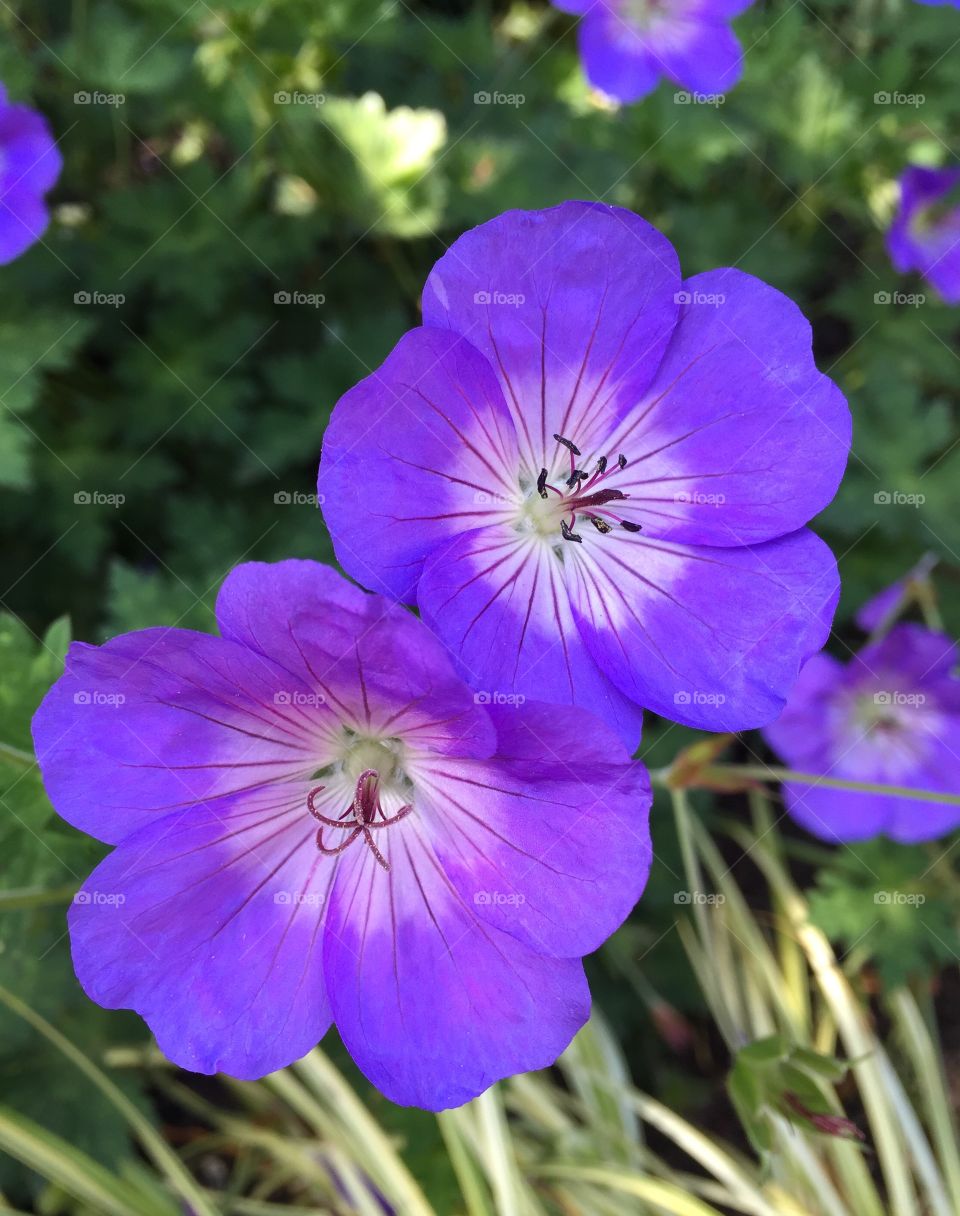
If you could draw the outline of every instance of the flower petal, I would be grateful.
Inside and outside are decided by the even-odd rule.
[[[0,264],[5,264],[15,259],[42,236],[49,223],[49,213],[42,199],[34,192],[21,185],[8,187],[0,196]]]
[[[319,935],[334,863],[320,855],[313,842],[316,825],[299,805],[289,799],[270,810],[263,804],[255,812],[203,807],[165,817],[128,838],[92,873],[76,898],[69,917],[74,967],[89,998],[109,1008],[133,1008],[149,1023],[165,1056],[186,1069],[204,1073],[224,1072],[242,1079],[258,1078],[301,1057],[321,1039],[332,1020],[324,984]]]
[[[794,769],[805,772],[822,773],[830,760],[840,728],[833,703],[835,694],[844,678],[845,668],[835,658],[825,653],[814,655],[804,664],[782,713],[764,728],[763,735],[770,747]]]
[[[336,1023],[347,1049],[370,1081],[394,1102],[439,1111],[468,1101],[505,1076],[552,1064],[589,1016],[589,995],[580,960],[541,958],[510,936],[477,919],[474,907],[460,898],[412,816],[401,825],[379,832],[377,842],[392,866],[389,876],[378,867],[369,849],[359,841],[341,859],[331,896],[324,943],[325,976]]]
[[[217,615],[224,635],[284,664],[312,692],[310,700],[324,704],[355,729],[373,734],[403,732],[410,742],[442,751],[453,748],[463,755],[490,756],[495,744],[495,731],[466,688],[447,649],[428,628],[409,611],[379,596],[366,594],[331,569],[315,562],[291,560],[277,563],[250,563],[236,568],[224,583],[217,601]]]
[[[578,704],[612,724],[631,752],[638,744],[643,713],[603,674],[587,650],[573,619],[565,583],[564,566],[552,548],[533,535],[521,536],[503,529],[488,528],[465,534],[428,561],[418,592],[422,618],[457,657],[466,679],[487,702],[507,693],[562,704]]]
[[[652,49],[662,66],[664,73],[683,87],[696,92],[708,94],[724,93],[734,87],[742,76],[743,62],[742,49],[731,29],[722,21],[706,21],[695,14],[670,21],[661,38],[651,39]]]
[[[580,24],[578,31],[578,42],[585,73],[591,85],[624,104],[640,100],[656,88],[664,73],[663,66],[648,46],[646,40],[621,17],[595,2]]]
[[[388,602],[372,596],[350,582],[330,566],[308,560],[289,559],[274,563],[250,562],[239,565],[230,572],[220,587],[216,603],[217,622],[223,637],[298,669],[302,666],[300,651],[290,637],[289,623],[290,615],[311,613],[324,620],[339,621],[345,612],[367,620],[388,610]]]
[[[899,800],[887,797],[825,787],[790,783],[783,786],[784,805],[791,817],[814,836],[834,844],[858,841],[871,838],[886,830],[896,812]]]
[[[460,333],[485,355],[497,374],[515,425],[528,476],[552,465],[556,451],[553,433],[560,433],[585,450],[594,448],[613,422],[641,398],[655,372],[676,320],[680,265],[669,241],[638,216],[621,208],[573,201],[542,212],[511,211],[463,235],[436,264],[423,291],[424,323]]]
[[[664,716],[689,725],[716,731],[735,731],[763,725],[778,716],[803,662],[824,645],[840,591],[836,563],[828,547],[812,533],[802,531],[763,545],[733,549],[682,546],[613,531],[605,537],[585,537],[582,545],[570,546],[569,583],[574,612],[588,648],[604,672],[629,696]]]
[[[330,643],[329,629],[308,617],[295,618],[290,627],[306,655],[312,656],[314,687],[337,718],[361,736],[386,738],[400,736],[406,745],[441,754],[484,757],[492,754],[497,738],[488,715],[460,677],[453,673],[451,661],[425,625],[400,608],[370,626],[361,634],[352,633],[350,643],[336,657],[322,648]]]
[[[336,405],[324,437],[318,484],[337,557],[343,567],[363,584],[410,603],[426,556],[455,534],[515,514],[519,491],[516,435],[494,372],[479,351],[446,329],[417,329],[404,336],[379,370],[352,389]]]
[[[44,699],[33,720],[34,740],[46,790],[58,813],[74,826],[112,844],[159,816],[205,799],[253,793],[274,782],[304,775],[322,761],[324,741],[332,728],[332,715],[320,704],[307,710],[293,703],[313,690],[286,670],[232,642],[180,629],[153,629],[120,636],[99,647],[75,643],[68,653],[65,672]]]
[[[536,952],[556,957],[581,956],[596,949],[619,927],[642,894],[653,858],[648,823],[652,795],[646,770],[631,761],[614,733],[589,715],[568,707],[529,703],[489,708],[499,735],[495,760],[474,761],[451,758],[423,766],[417,785],[438,859],[463,899],[487,923],[517,938]]]
[[[629,456],[629,466],[616,476],[616,487],[630,494],[631,518],[642,521],[646,533],[692,544],[735,546],[768,540],[800,528],[831,501],[842,477],[850,445],[851,420],[842,392],[813,363],[810,325],[790,299],[756,278],[731,268],[698,275],[684,282],[681,319],[656,378],[640,405],[617,429],[608,446]]]

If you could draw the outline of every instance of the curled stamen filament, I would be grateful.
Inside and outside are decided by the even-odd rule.
[[[315,797],[326,788],[321,785],[310,790],[307,796],[307,810],[322,825],[317,829],[316,843],[318,849],[322,854],[330,856],[341,853],[362,836],[378,864],[388,873],[391,867],[377,847],[371,833],[397,823],[413,811],[412,804],[403,805],[393,816],[387,816],[380,802],[380,789],[379,774],[374,768],[362,771],[357,780],[354,797],[350,806],[336,819],[324,815],[315,807]],[[349,831],[349,835],[340,845],[326,846],[322,840],[325,827]]]

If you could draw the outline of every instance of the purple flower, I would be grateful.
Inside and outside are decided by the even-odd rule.
[[[25,106],[8,103],[5,87],[0,83],[0,264],[5,264],[16,258],[41,237],[47,226],[49,218],[43,197],[59,177],[62,160],[45,120],[40,114]]]
[[[738,82],[742,72],[742,51],[728,23],[748,7],[754,0],[552,0],[556,8],[582,17],[578,31],[580,52],[589,81],[594,86],[621,102],[633,102],[652,92],[664,76],[680,86],[698,93],[714,94],[726,92]]]
[[[960,167],[942,170],[910,166],[900,178],[900,206],[887,235],[887,248],[895,268],[901,273],[914,270],[922,274],[949,304],[960,304]]]
[[[868,645],[846,665],[822,653],[811,659],[804,668],[782,716],[763,732],[769,743],[793,770],[833,778],[950,793],[960,790],[960,681],[951,674],[958,660],[957,649],[950,639],[912,623],[898,624],[884,639]],[[904,844],[942,836],[960,824],[960,807],[881,794],[871,794],[814,785],[785,784],[784,795],[788,812],[810,832],[832,842],[856,841],[883,833]]]
[[[861,606],[855,615],[856,625],[866,633],[877,631],[892,624],[908,605],[913,600],[930,593],[930,574],[937,562],[936,554],[927,554],[900,579],[878,592]]]
[[[418,619],[310,561],[238,566],[222,587],[217,604],[220,637],[173,628],[124,634],[101,647],[73,645],[65,672],[36,713],[33,732],[46,788],[60,815],[115,848],[79,891],[69,917],[76,973],[90,998],[109,1008],[132,1008],[147,1020],[166,1056],[193,1071],[256,1079],[311,1050],[333,1021],[360,1068],[391,1100],[438,1109],[465,1102],[505,1075],[551,1064],[588,1016],[589,998],[581,961],[621,923],[643,890],[650,863],[648,778],[603,724],[580,712],[532,703],[484,704],[458,679],[443,648]]]
[[[851,426],[842,393],[813,363],[809,325],[794,304],[767,284],[732,268],[681,279],[675,251],[661,234],[628,210],[570,202],[549,211],[508,213],[462,236],[434,268],[423,294],[424,326],[405,335],[380,369],[345,395],[335,408],[324,440],[319,482],[338,559],[358,581],[418,607],[475,687],[587,707],[614,725],[631,750],[639,739],[642,707],[711,730],[742,730],[777,717],[803,662],[825,643],[838,595],[837,566],[827,546],[802,526],[831,500],[843,471]]]

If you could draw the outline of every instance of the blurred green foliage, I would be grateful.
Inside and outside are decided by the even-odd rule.
[[[588,91],[578,65],[573,21],[542,2],[461,0],[13,0],[0,6],[0,81],[48,115],[66,159],[45,241],[4,270],[0,312],[0,523],[4,556],[0,664],[3,889],[0,899],[0,978],[93,1053],[143,1032],[136,1020],[89,1006],[72,977],[62,924],[71,889],[97,858],[96,847],[54,820],[29,762],[28,721],[66,646],[65,611],[85,640],[155,623],[209,627],[211,599],[227,569],[247,557],[332,556],[312,494],[323,426],[337,397],[381,361],[418,315],[419,290],[432,263],[463,229],[511,207],[537,208],[580,196],[638,210],[672,239],[687,273],[736,264],[792,295],[812,320],[819,363],[842,383],[855,413],[855,444],[846,483],[818,526],[839,553],[844,585],[836,648],[855,642],[851,612],[929,549],[942,555],[938,573],[947,624],[960,630],[960,487],[958,317],[921,284],[894,274],[882,246],[899,172],[908,161],[949,162],[960,117],[960,12],[893,0],[758,3],[736,23],[748,56],[744,82],[717,107],[687,103],[667,84],[642,105],[616,110]],[[593,968],[595,985],[638,1071],[688,1097],[696,1088],[649,1033],[661,997],[695,1017],[695,985],[670,936],[679,863],[664,816],[654,821],[659,862],[643,907]],[[130,1150],[112,1114],[91,1109],[21,1024],[0,1015],[0,1084],[6,1101],[110,1161]],[[819,851],[815,912],[826,931],[852,944],[871,931],[875,884]],[[948,955],[896,906],[870,945],[887,982],[926,975]],[[925,883],[925,917],[953,944],[956,919],[941,876]],[[900,890],[916,870],[894,846],[876,845],[867,870]],[[648,747],[665,764],[689,732],[652,726]],[[919,506],[889,501],[894,495],[921,496]]]

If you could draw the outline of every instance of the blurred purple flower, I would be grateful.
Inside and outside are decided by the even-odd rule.
[[[887,234],[887,248],[894,266],[899,272],[918,271],[949,304],[960,304],[960,167],[936,170],[912,165],[901,176],[899,209]]]
[[[851,420],[842,393],[813,363],[810,326],[795,305],[772,287],[735,269],[714,270],[682,281],[675,251],[665,237],[632,212],[598,204],[570,203],[542,212],[510,212],[460,237],[433,270],[423,293],[424,327],[406,334],[380,369],[346,394],[336,406],[324,439],[319,482],[339,562],[360,582],[420,608],[423,617],[458,657],[462,674],[478,688],[507,690],[546,701],[582,705],[611,723],[632,750],[638,743],[642,706],[706,730],[740,730],[776,718],[804,661],[826,641],[838,594],[837,566],[827,546],[803,526],[834,496],[848,454]]]
[[[935,554],[927,554],[900,579],[877,593],[863,604],[855,615],[856,625],[866,633],[871,633],[891,624],[909,603],[929,582],[929,576],[938,561]]]
[[[589,83],[621,102],[635,102],[653,91],[663,77],[697,94],[723,94],[739,81],[742,71],[742,50],[728,23],[752,4],[753,0],[551,0],[556,8],[581,17],[578,32],[580,51]]]
[[[20,255],[43,234],[50,219],[43,198],[58,178],[63,163],[45,119],[40,114],[25,106],[9,103],[5,87],[0,83],[0,264],[6,264]]]
[[[70,649],[65,673],[36,712],[33,737],[47,790],[60,816],[115,848],[79,891],[69,917],[76,974],[90,998],[109,1008],[132,1008],[147,1020],[168,1058],[193,1071],[255,1079],[307,1053],[335,1021],[346,1046],[371,1081],[396,1102],[440,1109],[465,1102],[505,1075],[551,1064],[589,1015],[589,995],[581,962],[624,920],[643,890],[650,864],[648,778],[603,724],[578,711],[529,703],[485,704],[458,679],[443,648],[418,619],[310,561],[239,566],[226,580],[217,603],[220,638],[179,629],[152,629]]]
[[[898,624],[885,638],[866,647],[846,665],[822,653],[806,663],[782,716],[763,731],[768,742],[792,769],[821,776],[956,794],[960,789],[960,681],[952,673],[958,658],[954,642],[915,623]],[[785,784],[784,793],[788,812],[811,833],[832,842],[848,842],[884,834],[905,843],[940,837],[960,824],[960,806],[811,785]]]

